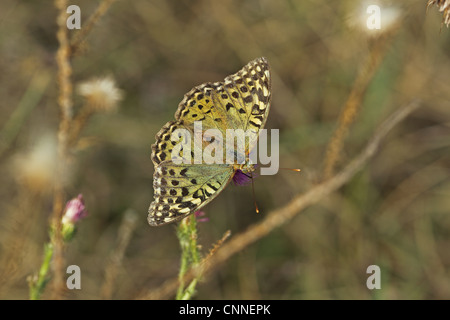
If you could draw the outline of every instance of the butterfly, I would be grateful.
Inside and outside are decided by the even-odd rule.
[[[155,168],[153,179],[154,199],[149,208],[148,223],[152,226],[158,226],[177,221],[197,211],[216,197],[234,177],[240,174],[247,175],[254,171],[255,167],[248,159],[249,153],[257,144],[259,132],[264,126],[268,116],[271,98],[271,78],[269,65],[266,58],[262,57],[250,62],[236,73],[226,77],[223,82],[205,83],[195,87],[184,96],[175,114],[175,121],[167,122],[156,135],[156,141],[152,146],[151,158]],[[195,153],[199,149],[206,149],[213,139],[203,139],[200,145],[191,144],[190,155],[188,148],[179,145],[185,141],[174,139],[173,135],[179,128],[193,134],[195,123],[201,122],[203,132],[209,129],[215,129],[225,137],[228,129],[241,129],[253,134],[245,142],[246,146],[245,163],[235,161],[231,163],[187,163],[176,161],[173,155],[175,149],[181,150],[179,155],[185,158]]]

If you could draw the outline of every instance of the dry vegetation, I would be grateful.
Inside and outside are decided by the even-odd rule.
[[[219,81],[256,57],[267,56],[273,73],[273,101],[266,128],[280,128],[280,166],[303,169],[300,174],[283,170],[274,176],[262,176],[255,180],[256,199],[261,213],[255,214],[251,188],[230,186],[204,209],[210,221],[198,223],[198,236],[204,255],[230,229],[231,235],[220,247],[216,247],[207,267],[210,271],[197,286],[197,299],[450,299],[450,90],[450,32],[436,6],[447,1],[431,1],[421,0],[381,2],[382,8],[390,8],[383,32],[368,35],[364,1],[222,1],[192,0],[74,1],[82,11],[82,33],[58,28],[58,11],[52,2],[4,0],[0,2],[0,180],[0,299],[28,299],[28,278],[39,270],[50,221],[60,221],[64,202],[82,193],[90,216],[81,221],[75,238],[65,247],[60,241],[51,272],[53,279],[41,298],[95,299],[174,298],[181,253],[173,225],[153,229],[146,222],[147,207],[152,200],[153,166],[149,157],[155,133],[172,118],[180,100],[194,86],[207,81]],[[120,91],[113,91],[119,108],[110,114],[93,108],[79,83],[104,76],[114,79]],[[65,265],[78,264],[82,271],[82,290],[63,290]],[[382,289],[371,291],[366,288],[366,267],[375,264],[382,268]],[[404,119],[392,118],[403,105],[411,111]]]

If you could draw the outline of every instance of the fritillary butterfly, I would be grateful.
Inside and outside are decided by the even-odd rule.
[[[154,190],[154,199],[149,208],[148,221],[151,226],[158,226],[177,221],[197,211],[207,204],[219,194],[234,177],[236,173],[251,173],[254,169],[254,165],[247,162],[243,164],[234,163],[214,164],[195,164],[175,163],[172,158],[172,151],[180,141],[173,141],[171,136],[176,129],[186,129],[193,133],[195,121],[202,121],[202,130],[217,129],[225,135],[227,129],[238,129],[249,130],[254,133],[254,138],[246,142],[246,150],[251,151],[257,142],[259,132],[264,126],[269,112],[271,96],[271,77],[267,58],[261,57],[250,62],[236,73],[225,78],[223,82],[207,83],[195,87],[184,96],[175,114],[175,121],[168,122],[156,135],[156,143],[152,145],[152,153],[151,158],[155,168],[153,184]],[[206,146],[207,142],[203,143],[201,149]]]

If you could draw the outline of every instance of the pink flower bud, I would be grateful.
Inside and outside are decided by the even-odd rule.
[[[87,215],[87,211],[86,211],[83,199],[83,196],[79,193],[78,197],[71,200],[67,202],[62,220],[63,225],[68,224],[74,224],[79,220],[83,218]]]
[[[197,222],[205,222],[209,221],[209,218],[207,217],[203,217],[205,216],[205,212],[203,211],[196,211],[194,214],[197,220]]]

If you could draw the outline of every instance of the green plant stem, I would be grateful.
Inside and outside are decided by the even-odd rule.
[[[44,245],[44,251],[43,262],[40,268],[37,279],[31,281],[30,286],[30,300],[39,300],[41,295],[45,288],[45,287],[49,280],[47,276],[49,270],[50,264],[53,254],[54,249],[53,244],[50,242]]]
[[[194,215],[191,216],[181,221],[178,226],[177,233],[181,249],[181,258],[179,276],[179,284],[176,296],[176,300],[189,300],[195,292],[195,288],[200,275],[194,278],[189,285],[185,289],[184,276],[191,268],[195,268],[200,262],[201,258],[197,241],[197,236],[196,219]]]

